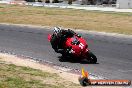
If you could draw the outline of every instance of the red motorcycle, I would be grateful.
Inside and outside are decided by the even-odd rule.
[[[69,56],[72,57],[76,59],[77,58],[78,59],[82,59],[80,60],[85,59],[86,59],[91,63],[96,63],[97,61],[97,60],[96,56],[92,53],[88,47],[88,45],[85,40],[84,38],[80,37],[79,37],[76,35],[74,35],[74,36],[66,38],[62,46],[63,49],[66,50],[68,49],[69,53],[68,51],[68,55],[66,52],[63,54],[61,55],[65,56]],[[48,36],[48,40],[51,41],[52,40],[52,36],[54,36],[49,34]],[[65,53],[66,55],[64,55]]]

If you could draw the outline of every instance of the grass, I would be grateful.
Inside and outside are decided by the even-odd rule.
[[[69,28],[81,29],[88,30],[100,31],[107,32],[111,32],[125,34],[132,34],[132,13],[121,13],[109,12],[91,11],[80,10],[68,9],[53,8],[35,7],[26,6],[8,5],[0,4],[0,23],[7,23],[24,24],[29,24],[47,26],[61,26]]]
[[[56,74],[45,72],[44,72],[40,70],[34,69],[27,67],[18,66],[11,64],[0,63],[0,88],[79,88],[79,85],[69,82],[65,81]]]

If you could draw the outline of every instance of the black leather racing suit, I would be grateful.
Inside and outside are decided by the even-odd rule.
[[[55,52],[59,53],[63,53],[64,50],[62,46],[63,46],[63,44],[67,37],[71,37],[75,34],[77,34],[75,32],[69,29],[67,30],[61,30],[57,35],[55,34],[52,35],[52,38],[50,42],[51,42],[52,47],[55,51]]]

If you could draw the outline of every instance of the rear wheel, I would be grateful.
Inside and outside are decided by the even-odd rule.
[[[96,63],[97,62],[97,58],[90,50],[88,53],[88,58],[87,58],[90,62],[91,63]]]

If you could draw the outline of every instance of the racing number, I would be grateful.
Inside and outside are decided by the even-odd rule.
[[[80,42],[79,46],[82,50],[84,46],[82,43],[81,44]]]

